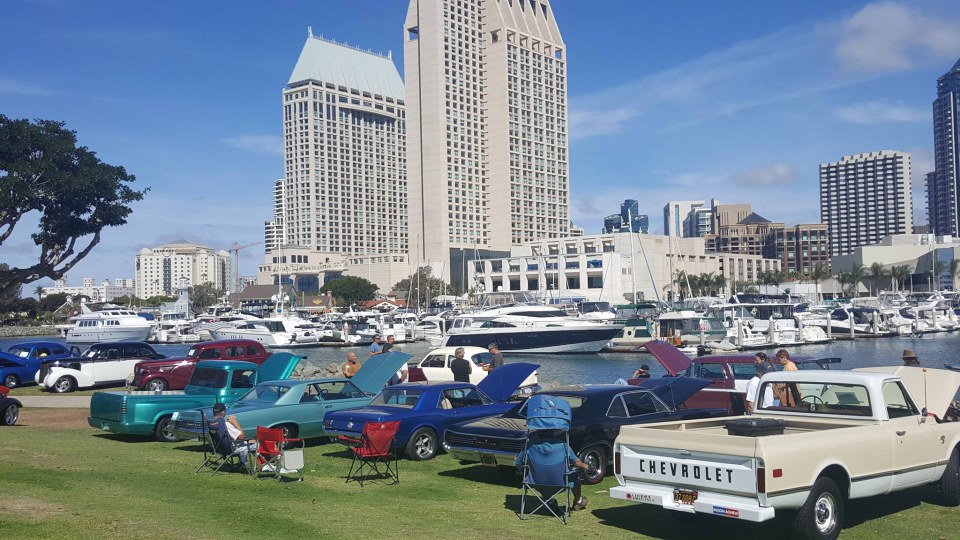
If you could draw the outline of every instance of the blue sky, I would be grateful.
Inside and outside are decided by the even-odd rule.
[[[554,0],[553,8],[567,46],[571,133],[571,201],[573,220],[590,232],[600,232],[603,215],[618,212],[620,200],[634,197],[650,218],[652,232],[662,231],[662,207],[668,200],[717,198],[722,202],[749,203],[767,219],[791,223],[819,221],[818,164],[849,154],[885,149],[908,151],[913,155],[915,221],[925,220],[922,178],[932,167],[931,105],[937,80],[960,56],[960,3],[940,0],[922,2],[746,1],[712,2],[610,0],[600,3],[575,0]],[[183,237],[217,248],[263,239],[263,221],[271,217],[271,182],[282,175],[281,92],[306,38],[306,30],[381,52],[392,51],[402,74],[402,29],[406,0],[366,0],[358,10],[358,2],[159,2],[15,0],[4,3],[5,37],[0,47],[0,112],[9,116],[62,120],[107,163],[124,165],[150,193],[137,204],[127,226],[105,231],[101,245],[69,274],[71,284],[88,275],[100,279],[133,276],[133,257],[140,248]],[[37,251],[23,232],[0,247],[0,261],[27,264]],[[263,256],[260,246],[241,252],[241,274],[252,274]]]

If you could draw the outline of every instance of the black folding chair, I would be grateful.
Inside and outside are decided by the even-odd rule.
[[[239,446],[234,445],[228,434],[224,418],[207,419],[201,412],[201,421],[203,432],[203,438],[208,444],[204,451],[204,461],[194,473],[198,473],[206,467],[213,468],[213,476],[225,466],[237,467],[247,474],[252,472],[243,458],[245,443]],[[245,451],[249,454],[249,448]]]

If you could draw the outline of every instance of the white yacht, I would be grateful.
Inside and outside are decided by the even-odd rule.
[[[259,342],[268,347],[286,348],[312,346],[317,345],[320,341],[320,331],[312,326],[310,322],[303,319],[292,317],[276,317],[252,321],[233,327],[225,327],[209,330],[213,339],[251,339]]]
[[[66,332],[66,343],[79,343],[83,344],[122,340],[127,341],[146,341],[153,326],[151,322],[129,309],[119,308],[100,311],[83,313],[75,317],[74,326]]]
[[[507,292],[489,293],[480,297],[481,311],[460,315],[455,318],[442,343],[443,347],[468,346],[486,347],[489,343],[496,343],[504,353],[571,353],[598,352],[613,338],[621,332],[624,325],[583,319],[569,316],[562,310],[537,304],[533,297],[526,292]]]

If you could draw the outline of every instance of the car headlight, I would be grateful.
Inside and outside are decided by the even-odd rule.
[[[174,422],[178,420],[179,418],[179,411],[175,411],[177,412],[172,413],[171,418],[171,422]]]

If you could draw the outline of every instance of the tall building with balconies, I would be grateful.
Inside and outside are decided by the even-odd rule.
[[[212,284],[215,289],[225,290],[230,288],[232,279],[230,255],[226,250],[216,250],[185,240],[180,240],[151,248],[142,248],[135,257],[135,277],[136,297],[147,298],[160,295],[173,295],[177,286],[181,279],[186,279],[189,286]]]
[[[846,156],[835,162],[820,165],[820,198],[821,222],[828,225],[831,257],[850,253],[857,247],[877,243],[885,236],[911,233],[913,222],[911,187],[910,153],[886,150]]]
[[[927,184],[926,189],[929,223],[935,235],[960,235],[960,176],[960,124],[957,119],[960,114],[960,59],[951,69],[937,80],[937,97],[933,103],[934,153],[935,170],[926,177]]]
[[[463,252],[504,251],[528,241],[567,236],[569,228],[568,130],[565,47],[549,0],[410,0],[404,27],[404,65],[409,126],[408,149],[408,178],[410,189],[410,252],[435,267],[450,268],[450,261]]]
[[[266,227],[275,236],[267,242],[274,249],[282,245],[295,245],[307,248],[324,256],[339,257],[374,254],[405,254],[408,249],[408,192],[406,178],[406,119],[403,83],[390,54],[382,55],[315,36],[311,30],[282,95],[283,113],[285,174],[281,184],[274,187],[275,214],[273,224]]]

